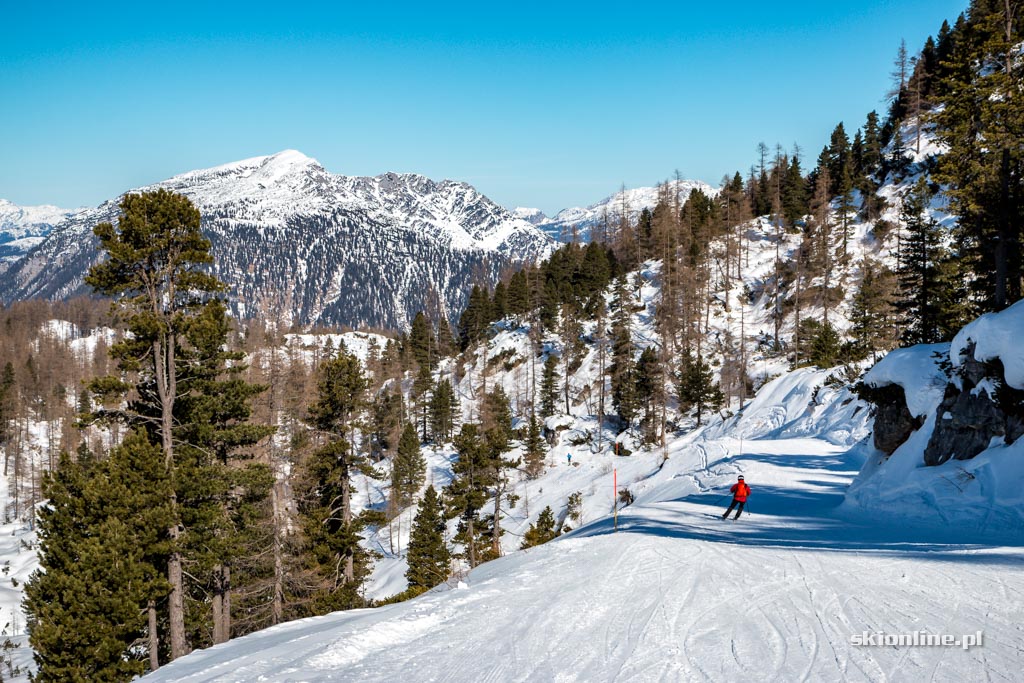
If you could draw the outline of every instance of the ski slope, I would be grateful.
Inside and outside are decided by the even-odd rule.
[[[685,437],[670,444],[665,467],[636,487],[637,501],[619,513],[617,532],[609,515],[548,544],[477,567],[456,587],[443,586],[414,600],[381,608],[339,613],[285,624],[182,658],[144,678],[148,681],[568,681],[811,680],[912,681],[1019,680],[1024,648],[1024,555],[1019,536],[966,536],[955,529],[857,519],[839,511],[845,490],[863,463],[858,451],[815,437],[748,439]],[[849,638],[864,631],[889,633],[984,634],[982,647],[854,647]],[[741,472],[752,486],[751,513],[734,522],[718,518],[728,500],[721,495]]]

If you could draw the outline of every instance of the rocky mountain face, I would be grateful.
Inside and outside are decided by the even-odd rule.
[[[311,158],[293,150],[187,173],[139,190],[165,188],[188,196],[201,211],[203,230],[212,243],[216,274],[229,285],[231,306],[238,317],[257,316],[284,324],[325,324],[357,327],[406,328],[419,309],[457,318],[474,283],[494,284],[504,267],[546,256],[555,246],[552,239],[462,182],[432,180],[419,175],[390,173],[375,177],[351,177],[332,174]],[[119,198],[66,218],[32,251],[10,265],[0,285],[0,301],[38,297],[60,299],[87,292],[82,277],[99,256],[91,229],[99,222],[116,220]]]
[[[41,206],[20,206],[0,198],[0,263],[8,263],[19,258],[43,241],[46,235],[50,233],[54,227],[64,221],[78,210],[69,210],[47,205]]]
[[[623,190],[587,207],[576,207],[564,209],[550,218],[537,209],[520,207],[513,210],[515,214],[535,225],[552,237],[564,241],[588,241],[595,229],[600,230],[619,225],[623,216],[634,222],[643,209],[654,209],[662,192],[678,196],[680,205],[688,198],[692,190],[696,189],[714,197],[719,191],[704,182],[691,180],[673,180],[660,187],[645,187]]]

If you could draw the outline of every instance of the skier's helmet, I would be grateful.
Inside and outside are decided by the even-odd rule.
[[[744,478],[741,474],[738,478],[738,480],[744,480]]]

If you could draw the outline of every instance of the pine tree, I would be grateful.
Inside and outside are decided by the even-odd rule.
[[[783,185],[783,213],[787,225],[792,228],[796,226],[798,221],[802,219],[809,211],[806,186],[806,182],[802,175],[799,156],[794,154],[786,170],[786,175]]]
[[[405,575],[409,583],[409,594],[414,595],[423,592],[445,581],[449,572],[450,554],[444,538],[445,526],[443,507],[433,486],[429,486],[418,507],[417,513],[414,519],[407,554],[408,569]]]
[[[455,421],[457,417],[458,399],[452,387],[450,380],[446,379],[439,381],[431,393],[429,405],[429,416],[430,432],[435,443],[442,443],[450,440],[453,434]]]
[[[212,262],[209,242],[200,232],[200,214],[186,197],[161,189],[154,192],[127,195],[121,200],[118,226],[102,222],[94,230],[108,259],[92,267],[84,280],[98,292],[115,297],[130,335],[111,348],[111,355],[118,360],[122,373],[135,373],[139,398],[128,405],[128,411],[116,411],[112,417],[149,424],[162,447],[164,466],[169,477],[178,466],[175,431],[176,403],[188,390],[177,382],[182,351],[187,351],[187,332],[224,285],[201,269]],[[176,491],[168,500],[176,518],[167,531],[173,541],[166,566],[171,590],[168,602],[170,653],[172,660],[188,652],[184,602],[185,590],[181,551],[178,541],[183,529]],[[92,388],[99,395],[123,394],[133,387],[121,377],[104,378],[93,383]]]
[[[811,364],[824,369],[838,364],[842,359],[842,342],[837,330],[826,320],[818,326],[816,332],[810,340],[808,360]]]
[[[536,522],[530,525],[523,538],[521,549],[526,549],[540,545],[556,538],[558,534],[555,528],[555,521],[553,512],[550,506],[546,506],[540,514]]]
[[[494,289],[491,306],[491,315],[494,320],[503,320],[508,314],[508,303],[506,286],[504,282],[498,282]]]
[[[188,347],[182,350],[178,381],[192,390],[179,395],[175,412],[177,440],[176,497],[185,531],[179,539],[192,581],[185,585],[197,604],[205,604],[186,620],[190,643],[200,647],[227,641],[232,634],[231,590],[246,593],[244,581],[259,574],[249,557],[262,554],[262,517],[269,511],[266,502],[275,477],[266,464],[253,461],[253,446],[276,430],[272,427],[252,422],[252,400],[266,390],[266,386],[248,383],[241,375],[247,370],[242,352],[227,350],[230,327],[225,304],[215,299],[207,303],[185,331]],[[250,576],[231,578],[232,568],[241,562],[250,566]]]
[[[561,321],[562,335],[562,359],[563,366],[562,371],[564,408],[567,415],[571,415],[570,400],[571,377],[581,365],[584,346],[581,338],[582,332],[582,327],[572,306],[565,304],[562,309]]]
[[[309,490],[300,507],[306,533],[307,552],[313,570],[322,580],[322,587],[315,599],[317,612],[354,607],[363,604],[359,589],[369,570],[369,555],[358,543],[365,520],[352,514],[352,478],[355,473],[376,474],[355,446],[357,413],[363,406],[367,383],[359,360],[342,346],[337,356],[324,362],[319,369],[316,400],[309,406],[307,422],[319,433],[322,443],[312,454],[306,467]]]
[[[371,456],[375,462],[382,460],[396,449],[402,430],[403,416],[404,412],[402,392],[386,390],[379,394],[373,406],[371,441]]]
[[[700,357],[694,358],[692,352],[687,351],[683,356],[682,363],[677,378],[677,396],[681,410],[687,411],[696,408],[697,426],[702,424],[702,416],[706,410],[716,410],[721,407],[724,397],[718,384],[714,382],[713,376],[710,366]]]
[[[549,354],[545,360],[543,367],[540,391],[540,415],[544,418],[550,417],[556,413],[556,408],[558,400],[558,357],[553,354]]]
[[[660,395],[662,386],[661,375],[662,371],[661,362],[655,350],[651,347],[647,347],[641,354],[636,368],[636,385],[637,399],[644,412],[643,422],[647,441],[653,442],[655,437],[656,413],[658,405],[664,403],[664,398]]]
[[[14,416],[16,401],[16,389],[14,368],[11,362],[7,360],[0,378],[0,447],[6,443],[8,436],[9,425]],[[3,472],[7,472],[6,460]]]
[[[611,328],[612,348],[612,363],[610,368],[611,378],[612,402],[620,418],[624,424],[624,430],[629,428],[639,409],[639,403],[636,389],[635,362],[633,358],[633,346],[630,328],[630,313],[624,280],[620,278],[616,291],[618,306]]]
[[[397,451],[392,464],[392,476],[391,481],[393,496],[398,508],[403,508],[411,504],[413,497],[425,481],[426,463],[422,455],[415,427],[407,422],[400,438]]]
[[[488,489],[492,484],[488,448],[480,432],[479,426],[473,423],[462,424],[460,433],[455,438],[454,443],[458,456],[452,466],[453,478],[446,490],[447,515],[459,517],[459,526],[455,540],[464,545],[466,557],[471,567],[477,566],[482,559],[481,536],[482,526],[476,517],[487,500]]]
[[[461,347],[463,351],[482,340],[492,319],[491,312],[491,303],[486,291],[477,285],[473,286],[467,305],[459,319],[459,334]]]
[[[519,270],[511,277],[507,293],[507,304],[509,312],[515,315],[522,315],[528,312],[530,308],[529,301],[529,291],[527,285],[527,278],[525,270]]]
[[[162,575],[169,545],[167,529],[175,514],[170,504],[172,490],[159,446],[151,445],[144,431],[136,430],[102,462],[92,458],[87,449],[81,449],[77,463],[64,454],[56,471],[45,475],[42,490],[51,503],[39,510],[40,567],[26,586],[25,607],[30,616],[30,638],[38,668],[34,681],[127,681],[144,672],[146,664],[140,642],[148,642],[150,669],[155,661],[156,634],[150,631],[149,606],[166,597],[169,587]]]
[[[415,316],[411,326],[408,341],[413,357],[420,367],[426,367],[431,371],[435,368],[438,361],[437,344],[431,324],[424,312],[420,311]]]
[[[428,420],[431,401],[431,395],[434,384],[433,377],[428,364],[419,365],[419,371],[414,382],[412,394],[419,415],[418,419],[422,441],[426,442],[429,438],[428,427]]]
[[[531,479],[535,479],[544,471],[546,450],[544,440],[542,437],[540,427],[535,415],[531,415],[527,428],[527,435],[523,442],[524,450],[524,466],[527,476]]]
[[[898,266],[900,297],[899,308],[905,318],[903,341],[911,344],[920,343],[934,343],[944,340],[956,330],[944,329],[941,322],[946,317],[943,311],[951,283],[947,282],[940,276],[943,262],[948,258],[943,242],[943,235],[939,225],[926,210],[932,196],[925,181],[921,178],[904,199],[901,215],[907,237],[901,252]]]

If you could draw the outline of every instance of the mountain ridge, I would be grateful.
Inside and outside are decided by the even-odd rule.
[[[586,207],[566,207],[553,216],[548,216],[538,209],[527,207],[514,207],[513,214],[529,222],[552,237],[564,241],[572,241],[573,237],[578,241],[589,241],[595,229],[605,225],[616,226],[625,218],[633,223],[644,209],[653,210],[657,204],[662,192],[676,192],[681,207],[694,189],[713,197],[719,193],[719,189],[699,180],[675,179],[656,186],[647,186],[628,189],[624,188]]]
[[[417,174],[387,173],[372,177],[333,175],[314,159],[292,149],[286,151],[191,171],[129,192],[162,188],[185,194],[201,209],[204,232],[211,241],[216,263],[212,270],[231,287],[229,298],[234,314],[244,317],[259,313],[284,324],[327,324],[354,327],[405,328],[418,310],[431,310],[450,319],[457,317],[473,283],[493,285],[506,267],[544,257],[553,247],[553,241],[528,223],[517,218],[466,183],[448,180],[436,181]],[[87,292],[81,278],[98,256],[91,230],[99,222],[116,220],[120,197],[72,215],[54,228],[34,249],[10,265],[0,291],[0,301],[34,298],[61,299]]]

